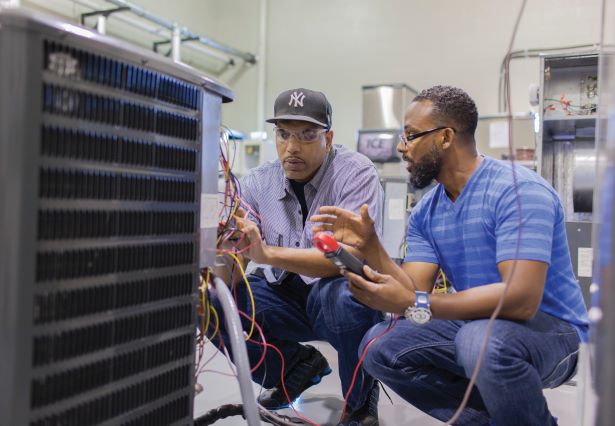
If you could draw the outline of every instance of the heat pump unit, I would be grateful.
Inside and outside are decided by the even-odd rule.
[[[206,218],[216,217],[217,163],[221,103],[233,99],[230,90],[190,68],[78,26],[20,10],[0,11],[0,424],[13,426],[164,425],[192,425],[194,380],[195,295],[200,265],[213,261],[216,222]]]

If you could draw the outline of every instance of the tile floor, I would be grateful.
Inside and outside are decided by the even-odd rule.
[[[323,379],[321,383],[308,389],[297,402],[295,406],[303,415],[322,425],[335,425],[339,419],[343,403],[337,370],[337,357],[334,349],[325,342],[312,342],[327,358],[334,372]],[[195,416],[199,416],[211,409],[224,404],[241,402],[238,383],[235,378],[211,372],[206,370],[198,379],[204,390],[195,399]],[[412,407],[390,390],[388,390],[394,404],[381,392],[379,407],[380,426],[414,425],[419,426],[429,426],[443,424]],[[560,426],[577,426],[577,386],[563,385],[556,389],[544,391],[553,414],[558,417]],[[223,355],[219,354],[208,364],[207,369],[230,374],[231,370]],[[246,424],[242,417],[236,416],[215,422],[216,426],[237,426]],[[208,359],[215,350],[212,345],[208,345],[204,360]],[[295,416],[290,408],[279,412],[286,415]],[[261,387],[254,384],[254,390],[257,395]]]

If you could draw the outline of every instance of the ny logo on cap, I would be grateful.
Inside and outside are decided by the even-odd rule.
[[[303,102],[305,98],[305,95],[301,92],[297,93],[296,91],[291,94],[289,104],[288,103],[289,106],[293,104],[294,101],[294,103],[293,107],[297,107],[299,106],[304,107]]]

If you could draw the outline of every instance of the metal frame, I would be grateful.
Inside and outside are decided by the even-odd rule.
[[[200,35],[191,31],[186,27],[156,15],[134,4],[124,0],[103,0],[119,7],[114,9],[98,10],[81,15],[81,21],[83,25],[86,17],[93,16],[98,16],[98,21],[97,28],[103,35],[105,26],[103,22],[113,14],[119,12],[129,12],[145,20],[171,31],[171,38],[153,43],[153,50],[158,53],[158,46],[165,44],[171,44],[172,47],[170,53],[175,61],[179,62],[181,58],[180,52],[181,44],[185,42],[197,42],[207,47],[234,57],[240,58],[247,63],[254,65],[258,61],[254,54],[236,49]],[[234,60],[228,59],[228,65],[235,65]],[[103,31],[100,31],[101,26]]]

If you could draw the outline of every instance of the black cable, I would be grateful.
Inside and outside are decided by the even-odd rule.
[[[213,424],[218,421],[228,417],[232,417],[240,415],[245,419],[243,416],[243,404],[226,404],[213,409],[207,412],[203,415],[195,419],[194,426],[205,426]],[[308,424],[301,420],[295,417],[291,417],[271,412],[259,407],[259,413],[261,420],[274,425],[283,426],[290,426],[303,425]]]

